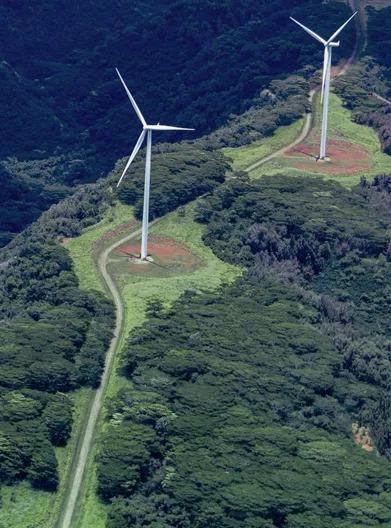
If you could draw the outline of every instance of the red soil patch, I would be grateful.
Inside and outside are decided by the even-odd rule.
[[[366,170],[370,168],[370,156],[369,152],[359,145],[342,140],[334,140],[328,141],[328,155],[331,161],[317,161],[316,158],[319,153],[319,147],[318,143],[311,144],[307,143],[299,144],[285,153],[285,156],[291,159],[295,168],[331,174],[352,174]]]
[[[190,254],[190,252],[186,247],[171,239],[166,237],[150,236],[148,243],[148,252],[152,257],[156,257],[160,259],[166,260],[167,258],[171,258],[175,256],[186,256]],[[136,243],[123,245],[116,248],[115,252],[119,253],[123,255],[138,256],[140,252],[140,242],[134,242]]]
[[[148,243],[148,253],[154,261],[143,265],[130,257],[139,257],[140,253],[140,248],[141,242],[138,240],[132,243],[125,244],[115,249],[114,253],[124,256],[129,256],[129,271],[137,273],[149,273],[153,268],[160,267],[162,271],[165,270],[168,272],[188,272],[199,266],[201,262],[199,258],[195,255],[185,246],[174,240],[167,237],[159,236],[150,236]]]
[[[131,221],[129,222],[120,224],[113,229],[105,233],[101,238],[101,240],[109,240],[129,229],[131,229],[136,225],[136,221]]]

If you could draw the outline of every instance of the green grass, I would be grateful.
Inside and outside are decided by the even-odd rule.
[[[184,218],[176,212],[170,214],[151,228],[151,234],[155,234],[170,237],[184,244],[202,261],[202,265],[197,269],[189,273],[166,277],[151,277],[145,278],[138,275],[128,275],[119,277],[118,281],[125,304],[125,333],[144,321],[144,312],[148,300],[152,298],[159,298],[167,305],[173,303],[186,290],[209,290],[217,288],[224,282],[232,281],[238,274],[238,268],[228,265],[217,258],[213,253],[202,241],[203,226],[193,221],[193,206],[188,206]]]
[[[33,489],[27,482],[23,482],[17,485],[9,487],[3,486],[1,492],[0,528],[49,528],[50,524],[52,505],[55,498],[55,494]]]
[[[238,148],[227,148],[223,149],[224,154],[233,160],[232,165],[235,170],[244,170],[261,159],[284,147],[295,140],[299,135],[302,129],[304,121],[304,117],[290,125],[279,127],[273,135],[269,137]]]
[[[330,97],[329,117],[330,125],[330,138],[339,138],[356,143],[366,149],[374,156],[378,155],[376,159],[380,162],[385,162],[387,159],[389,167],[391,157],[381,152],[379,139],[377,133],[371,128],[365,125],[358,124],[352,121],[352,112],[343,106],[342,100],[336,95],[331,92]],[[318,109],[317,116],[317,125],[320,129],[320,112]],[[316,103],[320,104],[319,97]]]
[[[358,172],[353,175],[335,174],[325,174],[318,172],[313,172],[307,171],[308,175],[316,177],[322,177],[336,181],[348,187],[355,185],[359,182],[361,176],[365,175],[370,179],[375,175],[384,173],[390,171],[391,163],[391,157],[381,151],[380,142],[376,132],[369,127],[352,122],[351,111],[343,107],[341,99],[332,93],[330,97],[329,130],[329,138],[339,139],[355,143],[363,147],[370,153],[371,161],[371,168]],[[252,171],[251,178],[258,178],[264,175],[284,174],[293,176],[303,174],[303,170],[289,166],[289,158],[278,157]],[[318,96],[315,116],[315,134],[320,135],[316,131],[320,131],[320,102]],[[312,140],[316,140],[313,136]]]
[[[85,230],[81,236],[70,240],[66,246],[70,253],[74,263],[75,272],[79,279],[80,287],[85,290],[96,290],[106,292],[103,284],[94,259],[94,246],[104,233],[114,228],[121,223],[128,222],[133,219],[133,208],[121,203],[117,203],[108,209],[105,214],[103,219],[97,224]]]
[[[185,290],[203,291],[218,288],[222,283],[232,281],[241,273],[240,269],[222,262],[202,242],[203,227],[193,220],[194,203],[185,208],[185,217],[175,212],[171,213],[151,227],[151,234],[170,237],[187,246],[202,264],[191,272],[180,274],[171,274],[167,277],[158,277],[123,274],[121,265],[116,268],[115,262],[109,263],[109,270],[113,274],[122,296],[125,308],[124,326],[119,345],[120,351],[130,331],[145,321],[145,310],[148,300],[152,298],[159,298],[167,305],[173,304]],[[68,245],[81,286],[85,289],[104,289],[96,265],[97,253],[96,248],[103,249],[100,239],[105,232],[130,219],[132,212],[130,208],[117,203],[100,223],[71,241]],[[86,482],[86,496],[82,506],[77,528],[104,528],[107,514],[107,507],[99,501],[96,495],[96,473],[95,465],[91,463]],[[130,384],[128,380],[120,375],[121,352],[115,358],[114,367],[107,390],[107,397],[113,397],[121,386]]]
[[[87,483],[86,496],[81,509],[82,513],[77,523],[76,528],[105,528],[108,510],[107,506],[98,499],[96,495],[97,480],[96,467],[92,462],[87,478]]]

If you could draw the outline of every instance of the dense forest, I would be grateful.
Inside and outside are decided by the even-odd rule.
[[[183,144],[165,145],[158,148],[154,154],[154,177],[151,185],[150,208],[150,218],[152,219],[162,216],[178,207],[187,203],[201,195],[211,191],[224,181],[226,172],[230,169],[229,162],[220,151],[209,151]],[[126,176],[116,194],[121,202],[135,205],[134,212],[136,218],[141,219],[143,214],[144,174],[145,160],[140,156],[130,167]],[[120,175],[119,168],[123,169],[123,159],[117,165],[112,174],[113,183],[117,182]]]
[[[26,477],[36,487],[52,490],[56,489],[58,481],[57,461],[52,447],[66,445],[72,426],[72,403],[66,394],[83,385],[98,386],[104,363],[105,354],[111,338],[114,313],[112,305],[102,294],[82,292],[78,287],[77,279],[72,269],[72,262],[65,248],[55,243],[28,243],[19,248],[17,256],[2,262],[0,274],[1,339],[0,352],[1,371],[0,378],[0,410],[1,431],[0,454],[0,484],[12,484]]]
[[[0,347],[0,397],[1,403],[0,484],[13,484],[26,477],[34,486],[50,490],[56,489],[58,482],[57,463],[53,447],[66,445],[72,428],[72,403],[67,394],[82,386],[98,387],[114,323],[114,311],[111,303],[101,293],[80,291],[68,251],[58,243],[65,238],[77,236],[86,227],[99,221],[115,196],[112,188],[118,179],[124,160],[121,160],[108,178],[97,183],[82,186],[78,191],[51,207],[0,252],[0,321],[2,340]],[[191,200],[214,189],[223,182],[229,166],[228,161],[219,152],[202,150],[189,145],[166,145],[155,148],[154,165],[159,174],[152,186],[151,216],[160,216]],[[141,210],[142,174],[143,160],[136,162],[116,197],[135,206],[135,212],[138,217]]]
[[[95,292],[86,293],[79,288],[71,259],[66,249],[58,243],[65,236],[77,236],[83,228],[96,222],[111,201],[106,186],[92,183],[54,205],[0,252],[0,331],[2,338],[0,346],[0,420],[1,424],[0,459],[0,486],[13,484],[27,478],[34,487],[55,491],[58,483],[57,462],[53,447],[66,445],[72,429],[73,405],[69,396],[72,391],[82,386],[98,387],[106,353],[111,338],[114,321],[113,305],[102,294]]]
[[[200,202],[196,219],[206,225],[205,241],[222,259],[245,266],[247,271],[240,280],[216,293],[202,294],[187,293],[169,311],[156,301],[149,304],[149,321],[130,335],[125,355],[124,373],[132,382],[132,388],[123,388],[109,404],[110,425],[105,431],[98,461],[99,495],[110,504],[109,528],[132,526],[227,527],[352,528],[384,525],[391,521],[389,502],[389,463],[376,455],[376,450],[385,455],[391,453],[388,391],[391,373],[388,318],[391,259],[388,231],[391,206],[391,178],[378,176],[371,185],[364,179],[353,191],[319,179],[276,177],[250,182],[240,174]],[[353,443],[353,432],[366,430],[365,450]]]
[[[350,11],[343,3],[319,4],[318,0],[294,0],[288,9],[284,0],[255,3],[249,0],[216,2],[212,0],[203,0],[196,5],[190,0],[171,1],[145,0],[136,4],[121,0],[115,2],[67,1],[61,0],[32,2],[24,0],[19,2],[3,1],[0,10],[3,27],[0,37],[0,112],[2,119],[0,130],[0,176],[3,191],[0,206],[0,242],[3,246],[17,233],[80,183],[95,181],[112,169],[117,159],[127,153],[138,132],[138,123],[113,68],[119,67],[148,120],[173,123],[197,128],[188,138],[200,137],[229,122],[213,141],[214,146],[225,146],[228,142],[242,143],[263,134],[269,134],[284,121],[290,122],[302,114],[306,106],[305,97],[298,98],[275,85],[268,96],[264,94],[271,82],[298,72],[307,79],[321,61],[322,50],[309,38],[305,38],[288,18],[292,14],[319,28],[320,33],[328,34]],[[344,44],[338,52],[338,58],[349,55],[354,43],[354,30],[351,26],[344,34]],[[266,122],[260,131],[257,125],[258,115]],[[243,120],[234,117],[252,108]],[[276,103],[281,103],[283,112],[276,111]],[[170,141],[178,138],[171,134]]]

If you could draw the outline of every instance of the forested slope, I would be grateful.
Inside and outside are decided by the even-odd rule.
[[[1,316],[1,331],[0,360],[2,365],[0,378],[1,436],[0,448],[1,484],[14,484],[19,480],[27,477],[34,486],[50,490],[56,489],[58,483],[57,464],[53,446],[65,446],[72,428],[72,403],[66,394],[83,385],[95,387],[99,384],[106,350],[110,341],[113,322],[113,310],[111,302],[99,294],[82,292],[78,287],[77,279],[72,269],[72,262],[66,250],[55,243],[39,244],[31,243],[23,246],[15,257],[2,263],[0,296]]]
[[[390,274],[388,226],[390,219],[390,177],[377,178],[372,185],[365,182],[352,191],[323,180],[279,176],[251,183],[243,177],[221,186],[199,206],[197,218],[207,226],[205,240],[223,260],[247,266],[247,274],[236,283],[215,294],[187,294],[169,310],[152,302],[147,323],[131,335],[125,352],[124,372],[133,383],[109,403],[110,425],[106,428],[98,461],[99,495],[110,504],[108,526],[117,528],[126,526],[267,527],[311,528],[384,526],[391,521],[388,480],[391,464],[375,455],[377,448],[384,456],[389,454],[389,380],[391,369],[389,360],[388,287]]]
[[[391,154],[391,105],[386,102],[391,100],[391,65],[389,51],[391,44],[391,6],[378,11],[373,8],[368,8],[367,47],[363,50],[357,64],[343,77],[337,80],[336,85],[337,92],[342,96],[347,107],[353,110],[354,119],[359,123],[371,126],[378,132],[382,147],[386,153]]]
[[[200,2],[196,10],[192,1],[166,3],[146,1],[136,9],[125,2],[55,2],[49,4],[3,3],[0,9],[8,24],[3,47],[4,131],[0,174],[5,200],[0,211],[2,243],[14,238],[1,255],[0,290],[2,336],[0,385],[2,436],[0,455],[2,485],[27,478],[35,486],[54,490],[58,482],[53,446],[66,444],[72,426],[70,393],[79,386],[97,387],[113,323],[113,307],[102,295],[80,291],[68,254],[57,242],[99,221],[113,198],[134,205],[137,218],[141,215],[143,158],[137,159],[119,192],[113,189],[125,162],[121,158],[107,179],[80,187],[72,196],[61,201],[15,238],[14,234],[83,181],[97,180],[128,148],[139,126],[113,72],[113,61],[120,67],[148,118],[197,126],[198,141],[155,145],[151,216],[156,218],[205,193],[210,193],[198,208],[197,220],[206,225],[205,241],[221,259],[242,265],[248,270],[239,282],[214,294],[186,295],[168,312],[152,301],[147,324],[131,336],[126,346],[124,373],[133,383],[109,403],[109,419],[98,461],[99,495],[109,506],[108,527],[317,527],[362,528],[391,522],[389,474],[390,434],[389,282],[390,278],[389,213],[391,206],[389,177],[382,176],[351,191],[329,182],[281,176],[250,184],[242,173],[223,184],[229,165],[217,148],[240,145],[271,134],[278,126],[291,123],[308,108],[307,93],[314,84],[314,65],[321,62],[321,50],[286,20],[291,13],[326,35],[350,12],[342,3],[323,4],[310,0],[296,0],[287,11],[286,2]],[[367,454],[353,443],[352,423],[367,431]],[[343,52],[350,54],[354,37],[352,28],[344,34]],[[357,116],[366,114],[359,95],[351,98]],[[340,87],[347,102],[355,79]],[[53,47],[47,45],[53,26],[60,33]],[[37,26],[27,24],[33,13]],[[374,81],[378,66],[371,66]],[[17,96],[7,105],[11,92]]]
[[[199,137],[223,124],[234,114],[239,114],[255,105],[258,111],[266,105],[270,110],[270,98],[259,95],[272,81],[298,71],[309,75],[321,61],[321,49],[292,25],[288,15],[295,14],[327,35],[350,11],[343,3],[321,4],[316,0],[296,0],[287,7],[284,1],[255,3],[248,0],[217,2],[206,0],[197,3],[187,0],[165,2],[148,0],[135,4],[123,1],[114,2],[86,2],[55,0],[50,2],[3,2],[0,8],[3,27],[0,37],[0,72],[1,84],[0,111],[2,122],[0,129],[0,154],[3,188],[0,210],[1,239],[4,244],[73,186],[105,175],[117,159],[128,152],[138,133],[138,123],[113,68],[120,68],[148,120],[196,127],[196,133],[187,137]],[[344,45],[338,53],[348,56],[353,46],[354,32],[351,27],[344,33]],[[306,109],[302,99],[284,107],[292,120]],[[270,134],[276,127],[270,126],[263,129]],[[16,158],[10,163],[3,163],[9,157]],[[224,141],[229,137],[229,125]],[[252,134],[246,133],[247,142]],[[170,140],[178,139],[172,134]]]
[[[99,222],[114,198],[113,187],[123,166],[120,162],[107,180],[81,187],[77,192],[54,205],[0,252],[0,321],[2,340],[0,347],[0,361],[2,365],[0,380],[2,439],[0,450],[0,484],[14,484],[27,477],[34,486],[54,491],[58,485],[57,463],[53,447],[66,445],[72,426],[72,400],[66,396],[82,386],[98,387],[114,324],[114,312],[112,304],[101,293],[79,289],[70,256],[60,241],[80,234],[82,229]],[[154,199],[151,204],[151,217],[160,216],[222,184],[229,163],[220,152],[202,150],[189,145],[172,145],[155,154],[154,166],[160,175],[153,183]],[[116,197],[135,204],[135,213],[140,216],[142,167],[143,161],[138,161],[132,169],[131,176]]]

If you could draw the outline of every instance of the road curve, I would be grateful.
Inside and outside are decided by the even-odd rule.
[[[106,286],[112,297],[115,304],[116,320],[113,336],[109,349],[106,356],[105,365],[101,380],[101,384],[93,396],[87,423],[81,436],[75,454],[75,458],[72,465],[74,468],[67,484],[67,489],[61,509],[60,518],[56,525],[59,528],[71,528],[75,518],[75,512],[77,503],[81,493],[83,480],[88,460],[93,443],[98,421],[110,375],[112,370],[114,359],[116,355],[123,326],[124,316],[124,309],[122,299],[115,283],[107,270],[108,257],[115,248],[131,239],[136,237],[141,234],[141,228],[138,228],[119,240],[113,243],[100,254],[98,260],[98,268]]]
[[[293,148],[300,143],[306,139],[312,127],[313,114],[314,113],[310,112],[305,115],[305,121],[299,136],[292,142],[286,146],[259,160],[243,170],[246,172],[251,172],[260,166],[268,162],[273,159],[282,155],[287,151]],[[312,107],[314,96],[317,90],[311,90],[309,97],[309,101]]]

